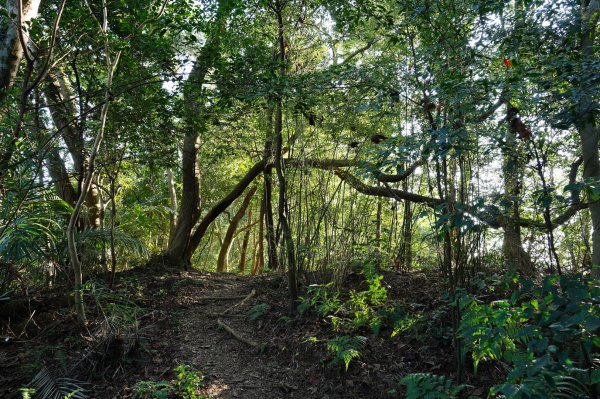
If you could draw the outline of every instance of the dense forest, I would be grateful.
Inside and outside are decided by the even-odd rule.
[[[599,0],[7,0],[0,5],[0,396],[7,398],[70,399],[333,398],[599,398],[600,394],[600,55]]]

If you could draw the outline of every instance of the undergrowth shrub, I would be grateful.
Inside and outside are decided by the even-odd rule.
[[[87,399],[86,388],[85,390],[86,383],[75,379],[62,376],[59,371],[53,371],[43,367],[34,377],[29,383],[28,387],[19,389],[23,399],[31,398],[42,399]]]
[[[144,310],[135,302],[130,293],[123,291],[114,291],[96,282],[89,281],[84,284],[84,291],[88,297],[92,300],[95,306],[91,308],[94,309],[102,316],[99,328],[102,329],[102,335],[136,335],[139,323],[138,320]]]
[[[360,350],[365,344],[368,338],[361,336],[349,336],[346,335],[342,336],[338,336],[328,341],[327,348],[333,355],[333,359],[331,360],[330,365],[337,365],[342,364],[345,366],[345,370],[347,371],[351,361],[360,356]]]
[[[175,374],[175,379],[171,381],[162,380],[157,382],[151,381],[140,381],[136,383],[133,389],[134,393],[134,398],[139,399],[167,399],[171,398],[190,399],[207,399],[208,396],[200,392],[203,386],[204,377],[202,373],[194,369],[187,365],[182,364],[178,366],[173,370]]]
[[[269,305],[265,303],[261,303],[254,306],[249,310],[247,314],[249,319],[252,321],[256,320],[261,317],[268,311],[269,307]]]
[[[377,273],[376,264],[372,261],[360,262],[360,271],[367,286],[364,290],[359,291],[355,290],[350,291],[347,297],[343,299],[332,283],[320,285],[315,284],[308,287],[306,294],[299,299],[298,312],[302,314],[312,311],[322,318],[329,320],[333,330],[340,335],[328,341],[328,349],[333,358],[329,365],[344,364],[346,371],[352,360],[360,357],[360,349],[366,340],[362,334],[369,331],[377,337],[384,331],[393,337],[401,333],[411,333],[419,340],[424,340],[428,332],[427,327],[430,323],[425,323],[425,318],[421,311],[409,311],[400,306],[392,307],[388,302],[388,294],[383,282],[383,277]]]
[[[325,285],[314,284],[309,286],[306,295],[299,298],[300,300],[297,309],[301,315],[312,309],[316,311],[319,316],[324,317],[333,314],[335,314],[341,309],[342,303],[339,297],[339,293],[333,291],[333,283],[323,284]]]
[[[518,399],[570,398],[574,399],[594,397],[600,388],[600,287],[597,281],[576,276],[549,276],[540,285],[528,280],[521,281],[520,287],[508,300],[497,300],[490,303],[482,303],[474,296],[463,293],[459,300],[462,317],[459,333],[466,349],[471,355],[476,372],[481,361],[502,361],[510,366],[506,381],[491,388],[491,394]]]
[[[453,386],[452,379],[444,376],[426,373],[416,373],[412,374],[408,374],[400,380],[400,384],[405,385],[407,390],[405,398],[408,399],[451,399],[458,398],[461,391],[462,391],[469,386],[463,385]]]

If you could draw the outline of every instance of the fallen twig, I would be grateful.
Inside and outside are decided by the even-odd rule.
[[[255,348],[259,348],[259,345],[255,342],[248,338],[246,338],[229,326],[225,323],[219,318],[218,320],[217,318],[217,324],[239,341],[244,343]]]

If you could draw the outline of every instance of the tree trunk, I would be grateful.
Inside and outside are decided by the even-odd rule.
[[[270,166],[267,166],[264,171],[264,194],[266,233],[267,247],[269,266],[271,270],[279,270],[279,263],[277,249],[277,243],[275,231],[272,195],[273,187],[272,180],[272,170]],[[265,145],[263,158],[267,161],[267,165],[270,165],[274,159],[273,139],[274,134],[273,129],[273,107],[269,105],[267,112],[266,121],[267,121]]]
[[[86,161],[84,152],[85,148],[82,131],[79,125],[77,116],[76,97],[74,92],[64,73],[58,72],[49,74],[46,79],[46,83],[44,87],[44,91],[48,104],[48,108],[54,124],[57,130],[63,138],[73,160],[74,169],[80,180]]]
[[[58,145],[53,142],[49,142],[49,147],[45,155],[45,161],[48,171],[56,190],[58,197],[73,207],[77,201],[78,195],[71,182],[70,177],[65,165],[64,161],[60,155]],[[47,133],[47,129],[40,116],[39,111],[44,104],[37,88],[35,91],[36,104],[35,115],[35,123],[38,134],[38,138],[39,142],[52,140]]]
[[[231,220],[223,241],[218,258],[217,267],[217,272],[228,272],[228,259],[234,235],[238,225],[246,212],[246,210],[257,188],[255,185],[254,187],[250,189],[244,198],[240,207],[234,216]]]
[[[102,206],[101,195],[99,187],[99,177],[95,174],[92,179],[92,183],[86,195],[85,201],[86,209],[86,227],[97,229],[101,227]]]
[[[583,179],[596,180],[600,179],[600,165],[598,143],[600,132],[596,124],[594,112],[595,107],[594,96],[597,84],[593,83],[592,75],[580,76],[581,81],[579,101],[576,108],[575,124],[579,133],[583,160]],[[582,35],[581,44],[581,54],[582,70],[593,74],[593,68],[586,67],[585,64],[595,62],[594,53],[594,48],[596,36],[596,27],[600,11],[597,1],[582,0],[582,8],[581,31]],[[589,209],[592,223],[592,257],[591,261],[592,275],[596,278],[600,278],[600,202],[594,202],[589,205]]]
[[[282,229],[288,266],[288,280],[291,310],[295,310],[298,297],[297,277],[295,251],[292,233],[288,221],[288,210],[286,180],[282,158],[283,134],[283,93],[279,93],[277,98],[275,114],[275,167],[277,174],[279,186],[279,193],[278,214]],[[286,63],[285,52],[286,46],[284,36],[283,9],[283,5],[280,0],[276,0],[275,7],[277,16],[278,30],[279,58],[280,65],[279,78],[282,79],[286,76]]]
[[[76,192],[71,183],[69,174],[61,157],[58,149],[56,146],[52,146],[48,151],[46,158],[46,164],[48,171],[56,190],[58,197],[70,205],[74,206],[78,197]]]
[[[192,230],[200,215],[200,171],[198,167],[198,153],[201,143],[202,134],[206,128],[206,111],[202,97],[202,91],[207,75],[220,55],[221,35],[226,27],[227,18],[231,10],[232,4],[224,0],[220,0],[218,6],[215,24],[207,34],[207,40],[193,66],[184,91],[185,120],[187,131],[183,144],[182,163],[182,179],[183,187],[179,213],[173,237],[165,254],[171,263],[177,264],[187,269],[190,265],[192,253],[195,247],[191,250]]]
[[[520,217],[521,184],[520,181],[522,166],[518,154],[516,135],[508,128],[506,131],[506,145],[504,149],[503,160],[503,172],[505,195],[505,201],[511,205],[507,210],[509,222],[503,228],[504,232],[502,250],[505,266],[508,270],[516,272],[523,276],[532,276],[535,272],[529,255],[522,245],[521,228],[517,222]],[[512,106],[507,102],[507,110]],[[510,224],[510,220],[515,221]]]
[[[24,53],[23,45],[27,45],[28,39],[28,35],[21,28],[37,16],[40,0],[8,0],[6,3],[6,10],[9,15],[0,15],[0,105],[2,105],[9,91],[14,84],[16,77],[19,65]],[[19,5],[21,5],[21,13],[19,13]],[[23,44],[20,35],[22,34]]]
[[[113,288],[115,283],[117,260],[116,255],[115,234],[116,214],[117,216],[116,203],[116,176],[111,176],[110,181],[111,212],[110,229],[110,244],[111,264],[111,268],[110,270],[111,274],[110,287]]]
[[[378,198],[377,202],[376,213],[376,224],[375,233],[376,247],[379,254],[381,252],[382,242],[382,202],[381,198]]]
[[[248,209],[247,216],[247,224],[243,239],[240,253],[239,268],[239,273],[242,274],[245,272],[247,261],[247,250],[250,238],[251,233],[252,219],[252,209]]]
[[[401,244],[399,256],[399,262],[400,266],[403,271],[408,271],[412,270],[412,206],[411,202],[405,201],[404,203],[402,227],[401,228]],[[402,184],[403,190],[408,191],[408,182],[406,179]]]
[[[255,254],[251,271],[251,275],[256,275],[261,271],[264,264],[264,231],[265,209],[265,196],[263,195],[261,203],[260,214],[259,228],[257,240],[257,246],[255,246]]]
[[[170,205],[169,220],[169,236],[168,245],[171,245],[172,240],[174,239],[177,216],[177,196],[175,184],[172,170],[168,169],[166,172],[166,176],[169,194]]]
[[[189,265],[183,262],[183,255],[188,247],[193,227],[197,221],[200,213],[199,207],[200,203],[199,190],[199,172],[196,159],[199,146],[199,136],[188,136],[184,137],[182,163],[183,188],[181,202],[177,220],[172,237],[169,242],[167,253],[168,257],[175,263],[184,263],[182,264],[186,269]]]
[[[85,145],[83,135],[77,120],[78,113],[75,104],[75,95],[70,84],[63,73],[48,74],[47,83],[44,89],[44,93],[47,99],[50,113],[54,124],[57,129],[61,134],[65,142],[73,160],[74,168],[78,181],[78,187],[81,189],[84,172],[86,165],[89,161],[85,153]],[[97,177],[94,177],[91,186],[86,195],[85,202],[87,214],[85,221],[85,226],[95,228],[99,228],[101,224],[101,211],[102,209]]]

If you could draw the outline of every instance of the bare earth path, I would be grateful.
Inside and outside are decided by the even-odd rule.
[[[179,337],[181,344],[174,354],[178,362],[192,365],[206,371],[209,382],[206,393],[215,398],[239,398],[324,397],[316,394],[316,389],[308,390],[306,386],[300,389],[297,378],[304,378],[303,373],[290,365],[280,364],[278,360],[236,339],[217,324],[218,318],[242,336],[266,346],[265,350],[273,350],[264,339],[267,338],[256,328],[261,325],[250,321],[246,317],[249,308],[263,297],[257,284],[260,279],[264,284],[265,278],[256,279],[226,275],[211,282],[209,289],[203,290],[202,294],[208,296],[234,298],[246,297],[254,290],[259,293],[240,305],[242,299],[210,300],[200,300],[185,296],[180,297],[182,306],[186,308],[180,316],[181,323]],[[235,307],[224,315],[221,314],[231,307]]]
[[[20,399],[18,388],[27,386],[31,378],[32,365],[57,366],[57,359],[67,359],[66,366],[77,365],[72,376],[80,381],[92,381],[89,387],[89,399],[130,399],[135,397],[134,385],[141,381],[174,381],[174,367],[184,364],[205,374],[203,393],[214,399],[246,398],[251,399],[287,398],[316,399],[367,398],[403,398],[403,388],[398,385],[399,379],[408,372],[452,373],[452,356],[448,341],[443,338],[444,330],[434,338],[429,338],[429,332],[416,330],[391,338],[389,329],[376,336],[368,328],[353,332],[334,331],[328,318],[323,319],[310,312],[301,317],[290,312],[285,278],[274,274],[254,277],[193,271],[162,275],[150,269],[142,269],[120,276],[117,289],[133,298],[142,309],[135,332],[121,332],[112,339],[116,345],[101,346],[97,338],[81,335],[74,328],[74,321],[68,319],[71,310],[67,306],[36,313],[36,323],[29,323],[30,331],[26,337],[0,349],[0,393],[1,398]],[[384,280],[389,300],[410,312],[431,312],[441,305],[438,285],[423,274],[405,274],[388,272]],[[346,372],[342,367],[329,365],[332,356],[327,350],[327,341],[342,334],[360,334],[367,338],[365,346]],[[346,280],[345,292],[367,288],[363,277],[350,274]],[[443,316],[437,316],[421,326],[438,329],[448,323]],[[253,321],[248,316],[248,311],[259,306],[265,311]],[[92,330],[103,318],[96,314]]]
[[[159,301],[168,318],[168,325],[163,322],[141,327],[141,340],[150,348],[151,360],[142,373],[135,376],[138,380],[154,380],[169,379],[173,368],[180,364],[185,364],[203,372],[205,377],[205,393],[212,398],[305,398],[373,398],[390,396],[371,387],[369,383],[361,384],[360,378],[344,375],[336,369],[327,369],[322,360],[326,357],[323,345],[317,347],[303,342],[314,321],[308,318],[289,318],[285,285],[281,277],[274,276],[254,277],[212,273],[191,272],[176,276],[166,276],[150,289],[155,293],[149,299],[155,304]],[[97,399],[131,397],[134,378],[116,393],[97,392]],[[266,314],[254,321],[248,319],[248,310],[258,304],[267,304]],[[237,339],[216,323],[219,319],[243,338],[255,342],[258,349]],[[242,300],[254,291],[252,297]],[[318,330],[323,326],[313,326]]]

